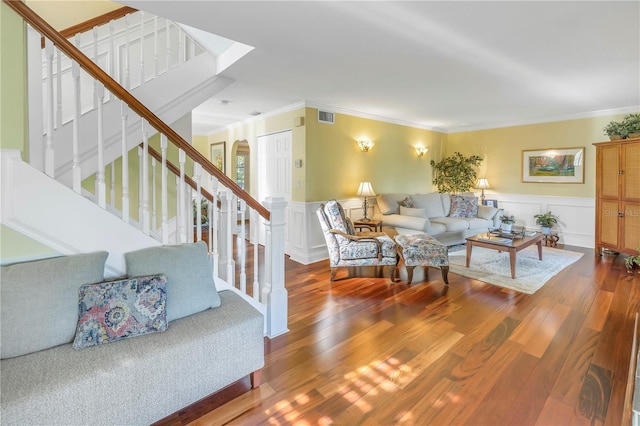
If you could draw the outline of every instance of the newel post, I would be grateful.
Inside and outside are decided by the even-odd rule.
[[[288,294],[285,286],[284,265],[285,255],[284,251],[285,239],[285,209],[287,205],[286,201],[280,197],[267,197],[263,204],[270,212],[270,220],[265,222],[265,282],[262,288],[262,301],[267,307],[267,326],[266,335],[270,338],[286,333],[288,329],[287,325],[288,307]]]

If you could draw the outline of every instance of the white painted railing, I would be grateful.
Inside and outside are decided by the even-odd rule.
[[[59,34],[49,29],[34,12],[21,2],[7,2],[34,28],[45,36],[47,90],[43,104],[47,123],[45,138],[45,173],[52,177],[57,144],[50,138],[55,123],[60,123],[66,107],[51,84],[61,73],[59,64],[68,62],[72,77],[70,85],[74,130],[83,126],[96,126],[95,163],[91,171],[79,170],[78,139],[73,140],[73,182],[71,189],[92,200],[103,209],[112,211],[127,223],[164,244],[183,243],[203,239],[201,199],[208,199],[206,232],[214,275],[220,278],[218,284],[240,293],[265,314],[265,334],[271,337],[287,332],[287,299],[284,284],[284,211],[286,204],[280,199],[268,199],[261,205],[226,176],[107,74],[115,72],[112,66],[103,71]],[[105,164],[104,131],[105,122],[121,124],[121,156],[110,164]],[[157,43],[154,49],[138,49],[141,56],[139,74],[140,80],[144,82],[148,68],[155,74],[160,72]],[[87,87],[91,87],[97,111],[96,121],[84,123],[82,98]],[[110,117],[102,107],[105,99],[120,99],[119,117]],[[126,40],[137,40],[140,46],[146,45],[145,16],[140,13],[139,36],[122,36]],[[92,56],[99,63],[101,56],[99,30],[94,30]],[[248,288],[246,256],[253,247],[253,284]],[[140,119],[141,125],[132,142],[128,122]],[[124,85],[129,85],[130,67],[114,73],[123,76]],[[147,67],[144,58],[150,50],[153,54],[154,66]],[[181,41],[178,49],[182,58],[189,48]],[[259,236],[259,220],[264,220],[266,235]],[[150,18],[154,23],[152,30],[157,38],[158,32],[157,18]],[[260,255],[258,243],[265,240],[264,255]],[[79,82],[90,74],[92,78],[91,85]],[[115,45],[114,38],[110,36],[103,44]],[[80,177],[89,172],[94,174],[80,182]],[[112,24],[107,26],[111,36],[114,32]],[[127,53],[125,65],[133,62]],[[59,83],[57,93],[65,90]],[[137,153],[137,161],[130,161],[130,154],[134,159]],[[127,17],[125,27],[131,25]],[[53,42],[58,46],[54,53]],[[78,72],[81,66],[86,72]]]

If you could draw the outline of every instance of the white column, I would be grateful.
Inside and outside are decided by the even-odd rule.
[[[272,338],[287,332],[288,294],[285,287],[284,270],[285,216],[286,201],[280,197],[267,197],[263,204],[270,212],[270,220],[265,222],[266,235],[265,240],[265,283],[262,289],[262,301],[267,305],[267,312],[266,316],[267,336]]]

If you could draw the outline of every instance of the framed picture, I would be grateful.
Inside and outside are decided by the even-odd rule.
[[[498,208],[498,201],[496,200],[492,200],[486,199],[483,201],[483,205],[489,206],[493,207]]]
[[[576,148],[549,149],[541,150],[522,150],[522,182],[527,183],[584,183],[584,147]]]
[[[226,142],[220,142],[216,143],[212,143],[210,146],[210,154],[211,162],[224,173],[226,173]]]

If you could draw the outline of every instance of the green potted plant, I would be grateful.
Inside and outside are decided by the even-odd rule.
[[[435,176],[433,182],[441,193],[460,193],[468,191],[472,188],[476,180],[477,174],[476,169],[482,161],[481,157],[474,155],[467,157],[456,151],[452,156],[444,158],[438,162],[431,160],[430,163],[434,170]]]
[[[606,135],[609,136],[610,140],[624,139],[627,138],[629,132],[627,131],[625,126],[620,122],[612,121],[606,125],[603,130]]]
[[[201,225],[208,225],[208,201],[205,197],[201,197]],[[197,224],[197,203],[195,199],[192,201],[194,228]]]
[[[632,113],[634,114],[629,114],[624,117],[622,123],[621,123],[624,127],[627,133],[629,138],[640,138],[640,113]]]
[[[625,260],[625,264],[628,273],[634,273],[636,269],[640,269],[640,255],[629,255]],[[640,252],[640,247],[638,249]]]
[[[515,223],[515,220],[513,215],[509,216],[503,214],[500,218],[502,224],[500,228],[502,231],[507,232],[511,232],[513,224]]]
[[[534,215],[537,225],[541,226],[543,234],[547,235],[551,235],[551,229],[554,225],[558,223],[557,218],[551,211],[547,212],[548,213],[538,214]]]

